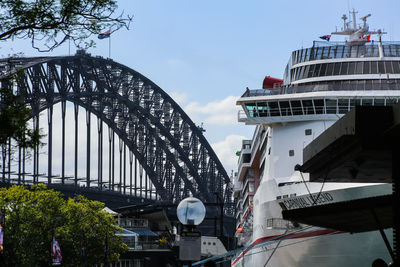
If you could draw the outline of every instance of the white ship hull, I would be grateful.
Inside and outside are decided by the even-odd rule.
[[[345,43],[324,43],[314,42],[312,47],[293,51],[285,70],[281,86],[276,89],[275,82],[280,80],[268,76],[264,79],[263,90],[247,90],[237,102],[244,110],[238,114],[238,121],[257,126],[252,140],[243,140],[238,162],[238,172],[234,179],[234,192],[238,200],[236,209],[238,243],[244,250],[231,261],[232,266],[273,267],[301,267],[338,266],[343,267],[370,266],[375,259],[380,258],[388,263],[392,261],[382,237],[378,231],[351,234],[282,220],[282,209],[300,209],[315,205],[321,205],[392,194],[391,184],[341,183],[334,183],[329,180],[329,169],[324,173],[320,170],[312,175],[320,175],[317,180],[327,183],[309,183],[309,174],[299,172],[295,165],[303,165],[303,149],[345,114],[357,106],[389,106],[400,102],[400,53],[393,50],[400,51],[400,46],[396,43],[385,44],[381,42],[381,31],[370,31],[366,21],[369,15],[362,17],[363,25],[358,27],[354,10],[352,14],[353,28],[346,22],[347,16],[343,15],[344,25],[343,31],[331,33],[350,37]],[[356,178],[360,164],[355,160],[347,166],[349,173]],[[379,42],[370,42],[370,34],[379,34]],[[385,229],[387,237],[392,242],[393,233],[392,229]],[[343,129],[349,136],[352,131],[351,127]],[[320,37],[329,41],[331,34]],[[372,168],[376,175],[385,175]],[[386,80],[382,80],[382,74],[386,72]]]
[[[374,231],[362,233],[346,233],[334,230],[304,225],[297,227],[277,227],[266,223],[267,219],[281,218],[282,204],[289,209],[307,207],[313,204],[310,196],[304,185],[300,184],[289,185],[291,191],[300,193],[294,197],[260,203],[260,199],[256,196],[254,210],[254,219],[253,240],[249,247],[232,261],[232,266],[261,266],[286,267],[339,266],[343,267],[368,266],[377,258],[381,258],[387,262],[392,261],[379,231]],[[321,193],[317,205],[388,194],[391,194],[391,184],[380,184],[376,185],[344,184],[337,183],[324,185],[325,190]],[[313,196],[318,196],[321,183],[310,183],[309,188]],[[392,230],[388,228],[385,232],[389,240],[392,240]],[[260,187],[262,193],[262,187],[267,185],[271,190],[271,184],[265,183]]]

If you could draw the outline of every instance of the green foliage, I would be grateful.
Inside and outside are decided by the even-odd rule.
[[[116,1],[110,0],[38,0],[34,1],[26,0],[2,0],[0,3],[0,40],[7,40],[11,38],[24,38],[31,39],[32,46],[40,51],[49,51],[60,45],[68,37],[72,39],[77,46],[83,44],[85,40],[93,34],[97,34],[106,29],[110,29],[115,31],[123,27],[129,29],[129,24],[133,18],[124,14],[114,15],[118,7]],[[37,45],[38,40],[42,45]],[[43,45],[46,49],[42,50]]]
[[[20,147],[28,148],[32,148],[40,143],[40,139],[42,136],[39,131],[39,129],[29,129],[27,120],[31,114],[31,110],[24,101],[23,97],[13,92],[12,86],[7,86],[7,84],[11,84],[14,80],[14,78],[1,78],[2,85],[0,89],[0,145],[5,145],[11,139],[15,140]]]
[[[86,255],[85,260],[87,265],[98,264],[104,262],[104,248],[108,243],[108,262],[118,261],[120,253],[126,252],[127,247],[115,233],[121,229],[115,225],[115,219],[103,210],[104,204],[100,202],[88,200],[81,196],[65,201],[59,192],[49,190],[43,185],[33,185],[30,190],[22,186],[14,186],[8,189],[0,188],[0,209],[5,213],[4,232],[4,259],[7,266],[51,266],[51,242],[54,234],[60,245],[63,258],[63,266],[76,266],[81,264],[81,248],[85,247]]]

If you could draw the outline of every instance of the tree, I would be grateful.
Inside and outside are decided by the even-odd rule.
[[[27,107],[23,97],[13,90],[15,81],[17,83],[18,76],[14,74],[4,77],[0,77],[0,146],[1,150],[0,159],[1,157],[0,165],[3,169],[3,175],[5,170],[7,156],[11,162],[11,159],[16,147],[21,149],[28,148],[28,149],[36,147],[42,144],[40,140],[43,136],[40,132],[40,128],[28,128],[28,119],[31,114],[31,109]],[[29,155],[29,151],[27,151],[26,155]]]
[[[39,0],[34,1],[24,0],[2,0],[0,3],[0,40],[7,40],[17,38],[30,39],[32,46],[39,51],[50,51],[61,44],[66,40],[70,38],[74,41],[75,45],[80,46],[93,34],[98,34],[105,29],[109,29],[113,32],[118,30],[123,27],[129,29],[130,22],[132,21],[132,16],[125,16],[123,12],[119,15],[115,15],[118,7],[115,0]],[[87,48],[95,43],[84,43]]]
[[[0,0],[0,41],[12,40],[16,38],[31,40],[32,47],[42,52],[50,51],[62,44],[67,39],[73,40],[75,46],[87,48],[94,45],[94,41],[86,42],[87,38],[108,28],[112,32],[124,28],[128,29],[133,17],[123,14],[115,15],[118,7],[115,0],[37,0],[33,1],[27,0]],[[39,146],[41,136],[38,129],[29,129],[27,121],[32,111],[25,106],[24,100],[12,86],[17,76],[13,75],[5,75],[0,72],[0,137],[1,157],[0,166],[2,165],[4,172],[6,158],[12,156],[12,144],[21,148],[33,148]]]
[[[14,185],[8,189],[0,188],[0,209],[5,216],[3,227],[4,231],[4,246],[3,259],[6,266],[51,266],[51,244],[53,236],[57,239],[60,245],[63,258],[62,266],[76,266],[80,264],[82,247],[85,247],[87,265],[98,264],[104,261],[104,248],[108,243],[108,262],[117,261],[120,253],[126,251],[127,247],[115,233],[121,229],[115,225],[115,219],[103,210],[105,204],[95,201],[90,201],[81,196],[67,201],[63,199],[61,193],[48,189],[43,185],[33,185],[30,190],[22,186]]]

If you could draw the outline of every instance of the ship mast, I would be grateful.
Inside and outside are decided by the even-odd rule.
[[[362,26],[357,26],[356,13],[359,13],[354,10],[349,13],[351,13],[352,21],[347,21],[348,17],[344,14],[342,17],[343,21],[343,26],[342,31],[337,31],[330,33],[333,35],[344,35],[350,38],[346,40],[346,44],[350,46],[355,45],[363,45],[370,41],[370,36],[376,34],[379,36],[379,41],[381,35],[387,33],[380,30],[374,31],[370,31],[367,22],[367,18],[371,16],[371,14],[368,14],[360,18],[363,22]],[[350,26],[351,22],[353,25],[352,27]]]

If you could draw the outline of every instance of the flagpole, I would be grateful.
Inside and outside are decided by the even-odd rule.
[[[111,34],[109,37],[109,58],[111,58]]]

